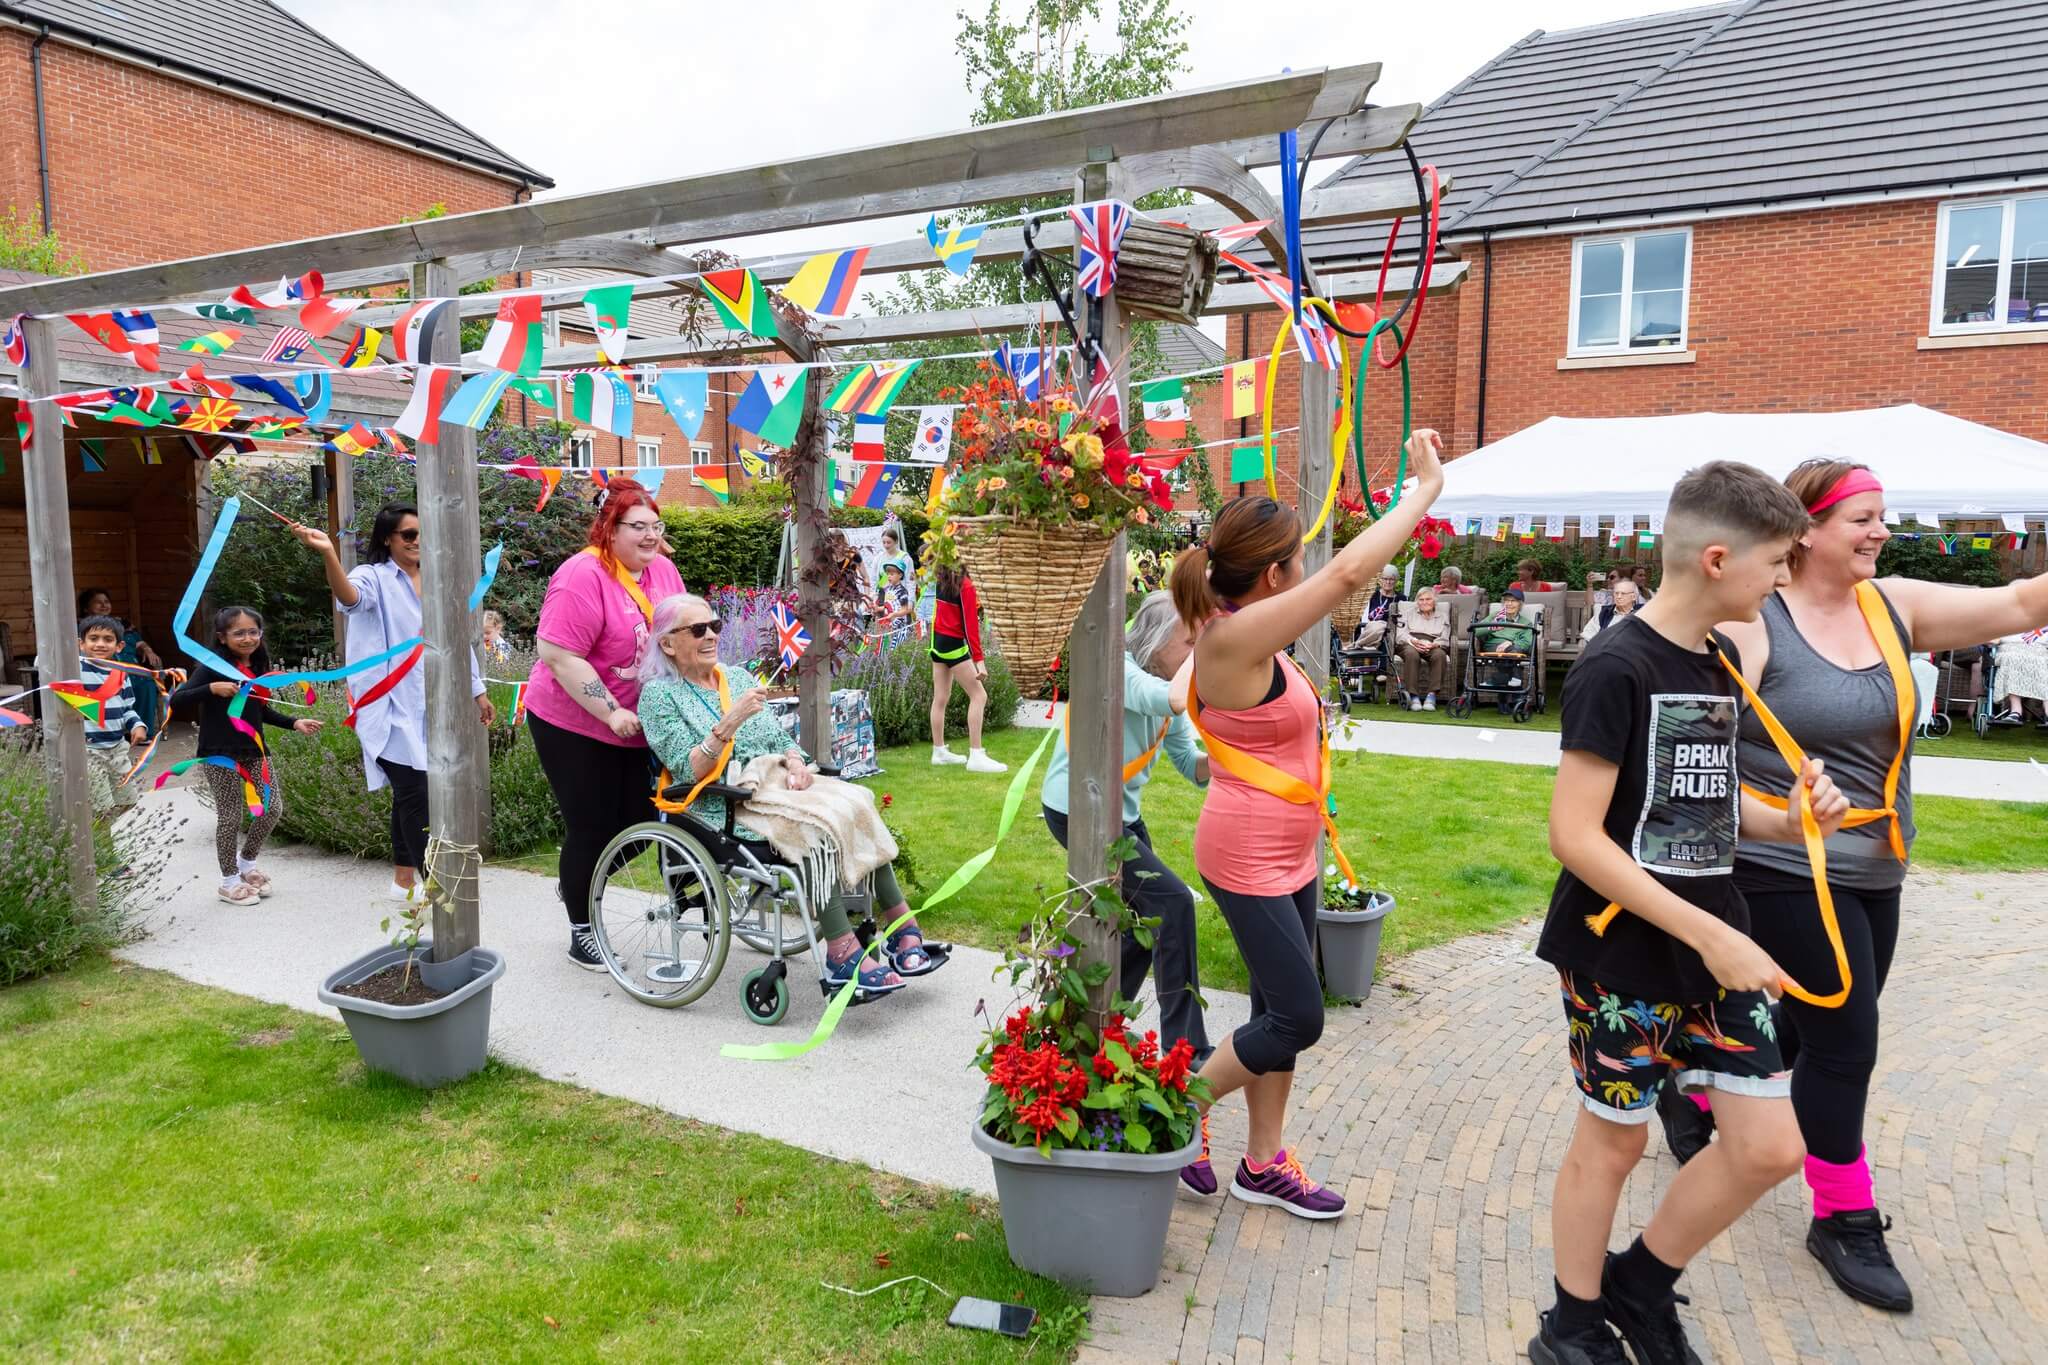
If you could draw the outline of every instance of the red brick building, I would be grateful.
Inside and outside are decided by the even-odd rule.
[[[553,182],[462,126],[282,10],[262,0],[122,0],[118,7],[79,0],[0,0],[0,215],[51,228],[90,270],[102,270],[384,224],[441,204],[452,214],[517,202]],[[76,582],[108,587],[119,610],[161,646],[169,643],[169,617],[194,559],[199,464],[173,453],[146,465],[118,438],[102,471],[87,474],[78,452],[68,455]],[[15,657],[34,650],[21,477],[12,400],[0,403],[0,631],[0,679]],[[66,384],[134,383],[135,368],[101,353],[81,334],[61,341]],[[166,314],[167,342],[188,335]]]
[[[1463,453],[1550,416],[1619,416],[1701,411],[1814,411],[1913,402],[2037,439],[2048,439],[2048,93],[2037,77],[2048,43],[2036,9],[2011,0],[1744,0],[1589,28],[1528,35],[1432,103],[1411,134],[1416,153],[1455,178],[1444,205],[1440,257],[1468,267],[1456,293],[1427,303],[1411,353],[1417,424],[1441,429],[1450,453]],[[1374,484],[1387,480],[1400,431],[1398,372],[1375,370],[1368,382],[1364,428]],[[1306,250],[1322,274],[1377,268],[1385,227],[1310,230]],[[1270,311],[1231,320],[1228,354],[1265,356],[1278,320]],[[1399,153],[1359,159],[1336,178],[1362,181],[1410,173]],[[1236,434],[1212,388],[1197,411],[1205,438]],[[1275,425],[1295,424],[1296,362],[1287,360]]]

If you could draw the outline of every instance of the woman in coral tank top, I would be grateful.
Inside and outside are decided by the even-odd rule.
[[[1190,708],[1210,745],[1212,781],[1195,832],[1196,867],[1230,929],[1251,977],[1252,1018],[1221,1044],[1201,1070],[1217,1099],[1242,1088],[1250,1114],[1249,1146],[1230,1186],[1233,1196],[1316,1220],[1342,1215],[1345,1201],[1312,1181],[1282,1138],[1296,1055],[1316,1043],[1323,1025],[1322,996],[1313,953],[1323,799],[1321,709],[1316,689],[1283,651],[1324,620],[1339,601],[1370,583],[1407,540],[1443,486],[1437,433],[1418,429],[1406,447],[1416,483],[1385,516],[1311,577],[1304,577],[1302,528],[1293,510],[1266,497],[1237,499],[1221,511],[1206,543],[1181,556],[1171,580],[1175,604],[1183,620],[1197,633]],[[1204,1119],[1202,1156],[1181,1173],[1190,1187],[1203,1194],[1216,1191]]]

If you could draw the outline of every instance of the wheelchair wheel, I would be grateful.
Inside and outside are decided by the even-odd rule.
[[[1973,711],[1972,720],[1974,732],[1979,739],[1986,738],[1990,725],[1990,713],[1989,708],[1981,704]]]
[[[770,1026],[780,1022],[787,1012],[790,996],[783,963],[779,960],[766,967],[755,969],[746,975],[742,984],[742,1004],[748,1018],[757,1025]]]
[[[1926,729],[1929,737],[1938,739],[1947,737],[1951,732],[1953,727],[1951,718],[1945,713],[1935,713],[1930,719]]]
[[[752,893],[744,904],[734,903],[731,916],[733,933],[745,944],[759,952],[776,956],[789,956],[806,950],[808,942],[798,913],[764,887],[741,881]],[[770,865],[779,880],[778,892],[793,897],[800,889],[794,871],[782,865]]]
[[[633,998],[661,1007],[678,1007],[700,998],[716,980],[730,948],[730,910],[723,872],[702,844],[678,827],[650,821],[629,828],[613,839],[600,856],[591,896],[591,922],[603,961],[615,979]]]
[[[1532,714],[1532,705],[1529,699],[1525,698],[1515,704],[1512,714],[1514,722],[1519,724],[1528,722]]]
[[[1462,693],[1450,700],[1446,708],[1448,713],[1452,718],[1461,720],[1467,718],[1471,715],[1473,707],[1471,695]]]

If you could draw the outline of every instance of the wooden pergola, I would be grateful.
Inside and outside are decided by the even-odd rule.
[[[1184,189],[1208,200],[1176,214],[1192,228],[1271,219],[1259,239],[1277,266],[1286,267],[1280,208],[1251,172],[1278,163],[1278,134],[1298,130],[1328,157],[1400,147],[1421,107],[1368,105],[1377,63],[1297,72],[744,168],[0,290],[0,317],[29,312],[31,358],[22,388],[37,400],[27,475],[40,670],[46,678],[68,676],[75,628],[62,426],[55,403],[54,314],[216,298],[236,285],[321,270],[330,290],[410,284],[412,297],[455,298],[461,285],[527,270],[591,266],[642,278],[687,272],[678,245],[1072,193],[1080,203]],[[481,556],[475,431],[444,423],[439,444],[418,446],[418,502],[427,551],[422,574],[432,830],[457,861],[442,872],[452,898],[434,914],[434,956],[446,959],[479,942],[476,869],[488,780],[485,737],[474,722],[466,654],[476,631],[466,602]],[[1121,657],[1126,558],[1118,537],[1070,639],[1071,877],[1096,882],[1121,828]],[[1005,332],[1038,322],[1042,307],[1032,305],[825,322],[818,341],[783,318],[775,341],[737,335],[632,340],[626,355],[634,363],[776,348],[800,362],[829,361],[834,346]],[[52,801],[72,830],[79,895],[92,893],[91,830],[82,731],[64,707],[43,709]],[[796,460],[799,556],[816,563],[824,520],[803,515],[830,506],[819,383],[807,385]],[[1327,487],[1333,456],[1327,422],[1334,400],[1332,371],[1301,366],[1299,480],[1304,491]],[[1398,182],[1306,193],[1304,224],[1355,222],[1421,212],[1412,188]],[[815,749],[829,733],[829,650],[808,652],[798,673],[800,725]],[[865,262],[868,273],[934,268],[922,241],[876,245]],[[830,603],[823,584],[803,582],[799,609],[813,640],[828,640]],[[1271,305],[1254,285],[1222,284],[1206,311],[1227,314]],[[976,260],[1014,259],[1024,251],[1021,228],[987,230]],[[1102,302],[1104,353],[1124,353],[1126,326],[1112,294]],[[603,363],[592,347],[556,347],[543,357],[548,370]],[[1320,627],[1304,636],[1297,654],[1319,676],[1327,676],[1327,635]],[[460,365],[458,328],[438,327],[428,361]],[[767,284],[788,279],[801,256],[746,261]],[[1115,983],[1116,936],[1091,919],[1090,957],[1109,960]],[[1335,296],[1365,287],[1362,279],[1319,281],[1304,265],[1305,290]],[[1047,222],[1039,246],[1071,244],[1071,228]],[[693,280],[643,285],[644,298],[695,289]],[[1307,548],[1311,570],[1329,556],[1328,527]],[[344,463],[337,525],[352,522]],[[1449,289],[1459,271],[1437,270],[1432,289]],[[386,311],[366,307],[356,318],[373,326]]]

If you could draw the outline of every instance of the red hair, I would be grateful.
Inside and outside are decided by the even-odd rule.
[[[629,512],[643,505],[659,515],[660,509],[651,492],[631,478],[615,478],[610,480],[607,495],[590,528],[588,544],[598,550],[600,557],[610,564],[613,557],[611,547],[613,537],[620,523]]]

